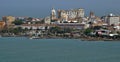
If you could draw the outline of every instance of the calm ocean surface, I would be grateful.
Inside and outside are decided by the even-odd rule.
[[[0,38],[0,62],[120,62],[120,42],[102,42],[104,41],[94,42],[82,41],[74,39],[35,39],[31,40],[23,37],[9,37],[7,38]]]

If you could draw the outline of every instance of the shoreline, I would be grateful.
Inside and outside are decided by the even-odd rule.
[[[81,37],[62,37],[52,36],[50,37],[45,37],[33,38],[34,39],[78,39],[82,41],[120,41],[120,39],[116,39],[108,38],[94,37],[89,37],[91,36],[83,37],[85,36]],[[30,39],[32,37],[26,36],[1,36],[1,38],[4,37],[4,38],[7,37],[22,37]]]

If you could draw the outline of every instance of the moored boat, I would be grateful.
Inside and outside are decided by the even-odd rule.
[[[29,39],[40,39],[40,37],[36,36],[31,36],[33,37],[29,37]]]

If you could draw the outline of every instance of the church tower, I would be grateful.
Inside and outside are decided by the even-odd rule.
[[[52,20],[56,19],[56,12],[54,8],[52,8],[51,13],[51,20]]]

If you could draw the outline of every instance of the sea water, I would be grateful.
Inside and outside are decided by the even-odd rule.
[[[120,62],[120,42],[112,41],[111,42],[107,41],[106,42],[102,41],[82,41],[79,39],[30,39],[23,37],[4,37],[0,38],[0,62]]]

